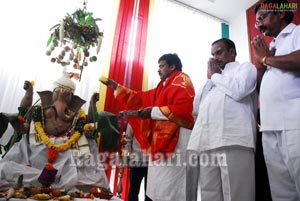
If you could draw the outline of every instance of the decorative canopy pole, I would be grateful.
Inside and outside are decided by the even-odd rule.
[[[118,118],[121,122],[120,123],[120,133],[118,145],[118,149],[117,156],[118,158],[117,163],[119,170],[118,177],[117,192],[117,196],[120,198],[122,198],[123,186],[122,187],[123,182],[124,170],[125,168],[128,164],[129,160],[129,156],[128,152],[125,152],[124,148],[123,150],[125,143],[126,145],[125,136],[125,125],[126,123],[124,119],[122,114],[119,113]]]

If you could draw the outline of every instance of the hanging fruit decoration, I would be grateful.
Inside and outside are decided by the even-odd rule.
[[[50,29],[52,32],[49,39],[48,38],[47,47],[50,48],[46,51],[46,55],[51,57],[50,62],[57,63],[64,67],[71,65],[76,69],[80,70],[78,77],[79,81],[80,80],[84,67],[88,66],[89,62],[93,62],[97,61],[97,56],[96,56],[99,52],[101,45],[103,36],[103,32],[100,31],[98,26],[95,22],[102,20],[99,18],[93,18],[93,13],[86,11],[86,2],[84,2],[84,8],[76,10],[73,14],[68,14],[63,18],[59,24],[57,24]],[[89,50],[92,48],[97,48],[94,54]],[[54,54],[58,49],[58,54],[54,55]]]

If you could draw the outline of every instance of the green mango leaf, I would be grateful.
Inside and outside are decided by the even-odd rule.
[[[54,25],[51,29],[50,27],[50,32],[53,28],[54,29],[60,26],[60,24],[58,24]]]
[[[94,122],[98,122],[99,120],[99,116],[98,112],[94,112]]]
[[[84,25],[89,26],[94,24],[95,23],[94,20],[90,14],[89,17],[88,15],[84,21]]]
[[[22,137],[22,135],[20,135],[15,132],[13,134],[6,145],[4,147],[3,145],[5,153],[2,157],[4,157],[16,142],[20,141]]]
[[[47,47],[52,43],[55,38],[54,34],[51,34],[50,37],[47,42]]]
[[[18,178],[17,187],[19,188],[23,187],[23,175],[20,175]]]
[[[101,134],[101,135],[103,142],[102,146],[102,150],[114,150],[116,151],[118,147],[118,141],[120,134],[118,123],[118,119],[116,115],[112,113],[108,112],[99,112],[98,117],[98,126],[99,126],[98,130]]]

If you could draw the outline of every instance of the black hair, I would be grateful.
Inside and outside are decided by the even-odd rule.
[[[286,0],[266,0],[261,2],[255,7],[254,11],[255,15],[261,7],[262,5],[263,4],[269,4],[269,3],[273,4],[290,3]],[[293,21],[294,15],[292,10],[283,10],[281,11],[285,12],[285,20],[287,23],[291,23]],[[271,9],[269,10],[274,12],[275,15],[278,11],[279,11],[281,10]]]
[[[180,59],[176,53],[172,54],[173,53],[167,53],[169,54],[165,54],[160,57],[158,61],[158,63],[161,61],[166,61],[166,62],[169,66],[174,65],[175,65],[175,69],[179,71],[182,71],[182,64]]]
[[[219,42],[223,42],[221,43],[225,44],[226,47],[228,51],[232,48],[234,51],[235,55],[237,55],[236,50],[236,48],[234,42],[231,40],[226,38],[223,38],[219,39],[213,42],[211,45],[213,45]]]

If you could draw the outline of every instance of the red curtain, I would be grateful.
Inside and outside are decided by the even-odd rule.
[[[135,90],[141,90],[143,81],[144,71],[144,63],[146,44],[150,0],[120,0],[120,2],[117,20],[114,38],[111,58],[108,77],[123,85]],[[113,90],[107,88],[106,97],[103,110],[114,113],[117,115],[119,111],[119,107],[114,99]],[[126,201],[128,196],[129,182],[129,169],[125,168],[123,176],[122,185],[123,186],[122,199]],[[115,178],[110,178],[111,168],[108,166],[107,175],[110,180],[114,179],[114,188],[113,193],[116,194],[119,170],[117,167],[116,171]],[[131,34],[131,30],[134,25],[134,21],[133,18],[135,18],[137,25],[135,37],[133,38]],[[134,50],[133,59],[128,60],[128,54]],[[123,126],[121,126],[121,134],[122,130]],[[133,48],[132,44],[135,44]]]
[[[128,52],[129,48],[130,36],[130,32],[134,8],[135,0],[121,0],[120,3],[119,12],[116,27],[113,46],[109,72],[109,78],[114,80],[123,85],[135,90],[142,90],[142,85],[144,69],[144,62],[146,45],[147,29],[148,22],[149,6],[150,0],[140,0],[138,11],[138,23],[135,40],[134,55],[132,63],[132,68],[129,69],[125,66],[128,65],[128,61],[126,59]],[[106,93],[106,97],[105,101],[104,110],[110,112],[117,114],[119,111],[119,107],[114,100],[113,91],[108,89]],[[131,74],[132,76],[129,80],[125,80],[126,75]],[[130,72],[126,72],[126,70],[130,70]]]

